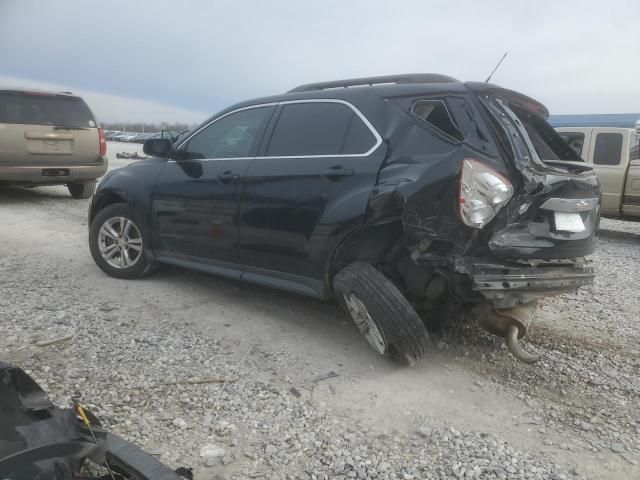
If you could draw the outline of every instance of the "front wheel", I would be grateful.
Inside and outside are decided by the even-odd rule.
[[[145,252],[149,247],[149,240],[132,207],[122,203],[118,203],[106,207],[97,213],[91,224],[89,235],[89,245],[92,256],[97,265],[106,273],[114,278],[131,279],[143,277],[153,272],[156,268],[156,264],[149,261]]]
[[[429,337],[424,324],[411,305],[396,287],[379,271],[372,266],[362,262],[356,262],[347,266],[336,275],[333,281],[334,292],[338,300],[349,314],[360,332],[371,346],[379,353],[407,365],[414,365],[426,354],[429,344]]]

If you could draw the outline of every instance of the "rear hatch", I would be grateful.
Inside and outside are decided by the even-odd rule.
[[[100,164],[100,141],[96,121],[86,104],[81,98],[67,94],[14,91],[0,90],[0,165],[45,165],[66,166]]]
[[[488,246],[495,255],[515,258],[573,258],[588,255],[594,251],[600,213],[600,185],[594,173],[546,121],[549,112],[543,105],[524,95],[488,84],[468,83],[469,87],[475,91],[484,106],[487,117],[513,171],[514,196],[496,217]]]

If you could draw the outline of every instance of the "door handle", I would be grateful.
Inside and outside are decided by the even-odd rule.
[[[230,171],[225,171],[217,176],[216,178],[222,183],[234,183],[238,181],[239,177],[240,176]]]
[[[330,180],[335,181],[339,180],[342,177],[351,176],[355,173],[353,169],[349,169],[345,168],[341,165],[336,165],[327,169],[322,172],[321,176]]]

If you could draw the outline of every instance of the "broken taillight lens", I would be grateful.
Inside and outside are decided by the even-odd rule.
[[[498,212],[509,200],[513,194],[513,188],[510,182],[501,174],[479,161],[472,159],[464,159],[460,179],[459,197],[460,215],[465,224],[474,228],[482,228],[493,219]]]

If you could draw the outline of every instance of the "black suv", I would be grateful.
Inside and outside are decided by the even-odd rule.
[[[153,157],[107,173],[91,202],[89,217],[91,254],[100,268],[116,278],[137,278],[151,273],[162,262],[266,285],[325,299],[335,298],[345,307],[366,339],[378,352],[410,365],[424,355],[428,345],[427,327],[461,309],[472,309],[487,328],[506,337],[511,351],[526,362],[534,359],[517,344],[531,319],[538,298],[571,291],[593,282],[593,271],[584,257],[594,251],[599,220],[600,186],[594,174],[548,124],[546,107],[519,93],[484,83],[464,83],[435,73],[357,79],[305,85],[282,95],[239,103],[215,115],[174,144],[164,139],[147,140],[143,149]]]

